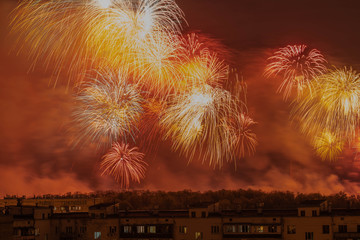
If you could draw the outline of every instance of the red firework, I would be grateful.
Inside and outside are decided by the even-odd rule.
[[[265,70],[265,75],[268,76],[281,74],[283,77],[283,81],[279,87],[278,92],[284,91],[284,98],[287,99],[291,93],[294,86],[297,90],[298,96],[302,93],[303,89],[310,86],[311,80],[318,75],[325,73],[327,69],[325,65],[326,61],[321,53],[316,49],[310,49],[305,45],[294,45],[292,46],[288,45],[287,47],[281,48],[271,57],[267,59],[271,61],[267,66]]]
[[[140,180],[144,178],[146,169],[147,163],[143,161],[144,154],[138,151],[137,147],[130,148],[128,144],[115,142],[112,146],[108,153],[103,156],[101,164],[102,175],[112,175],[119,184],[124,188],[128,188],[129,186],[130,180],[140,183]]]

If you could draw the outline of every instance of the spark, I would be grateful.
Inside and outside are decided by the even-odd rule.
[[[289,97],[294,87],[296,88],[297,92],[297,96],[300,96],[305,89],[311,86],[311,82],[313,78],[326,72],[327,69],[325,65],[326,61],[320,51],[316,49],[310,49],[305,45],[288,45],[287,47],[281,48],[271,57],[267,60],[272,61],[267,66],[265,70],[265,75],[268,76],[282,74],[283,80],[278,89],[278,92],[284,91],[284,96],[285,101]]]
[[[320,76],[315,79],[313,91],[308,91],[300,101],[293,104],[292,114],[293,118],[297,118],[299,120],[302,131],[310,136],[316,136],[326,129],[343,141],[351,142],[355,137],[357,128],[359,123],[360,112],[360,76],[355,70],[344,68],[331,70],[326,74]]]
[[[231,99],[230,93],[224,90],[212,87],[208,85],[206,85],[193,89],[189,92],[174,96],[169,107],[165,110],[160,122],[164,129],[164,139],[171,138],[173,149],[188,157],[189,161],[197,157],[203,159],[203,162],[208,161],[210,165],[221,168],[224,160],[229,160],[230,150],[229,140],[227,137],[226,130],[221,123],[221,119],[225,117],[225,112],[230,111],[228,109]]]
[[[102,158],[101,167],[102,175],[110,175],[114,177],[117,182],[124,188],[129,189],[130,181],[139,182],[145,177],[146,166],[148,165],[143,159],[145,155],[143,153],[139,152],[137,147],[130,148],[129,144],[114,142],[112,147]]]
[[[342,153],[344,143],[341,140],[337,139],[335,135],[328,131],[325,131],[315,138],[314,143],[314,147],[316,151],[316,152],[322,159],[323,160],[335,161],[340,154]]]
[[[120,139],[126,142],[129,137],[134,139],[137,132],[137,126],[143,111],[142,105],[143,99],[135,85],[130,84],[125,74],[120,72],[116,74],[109,72],[102,73],[98,72],[98,76],[91,81],[80,86],[82,88],[77,97],[79,104],[78,108],[74,115],[76,120],[80,127],[79,131],[81,135],[80,139],[89,139],[93,142],[97,143],[105,139],[105,143],[119,140]]]

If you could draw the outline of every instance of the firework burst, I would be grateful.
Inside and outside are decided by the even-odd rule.
[[[134,139],[137,131],[137,126],[143,110],[142,105],[143,100],[135,85],[129,84],[126,75],[120,72],[116,74],[109,72],[104,73],[98,73],[97,77],[88,83],[82,84],[81,87],[82,88],[77,97],[79,103],[79,107],[75,113],[75,118],[80,127],[79,131],[81,135],[80,139],[91,139],[91,141],[96,143],[104,141],[107,143],[121,139],[126,142],[129,137]]]
[[[219,53],[211,50],[207,45],[211,45],[211,40],[207,39],[206,43],[201,41],[199,35],[194,33],[190,33],[192,34],[188,34],[181,39],[181,45],[179,55],[181,59],[180,71],[182,76],[181,82],[182,86],[181,89],[188,89],[192,87],[206,84],[217,87],[221,87],[223,83],[228,79],[229,67],[224,60],[221,60],[218,56]],[[206,39],[201,39],[204,41]]]
[[[354,138],[356,134],[356,130],[359,123],[360,112],[360,75],[351,69],[343,68],[345,69],[337,69],[329,71],[329,73],[317,77],[314,83],[313,91],[309,92],[303,96],[297,104],[295,101],[292,113],[292,117],[299,119],[302,131],[311,136],[316,136],[325,130],[329,131],[339,139],[351,142]]]
[[[129,68],[136,65],[140,50],[145,48],[143,44],[163,32],[170,34],[178,34],[181,29],[181,24],[184,20],[182,12],[173,0],[84,0],[72,1],[68,0],[62,1],[52,0],[46,1],[26,0],[16,9],[12,23],[14,33],[18,34],[18,42],[24,42],[28,45],[29,57],[34,60],[33,65],[40,61],[45,62],[47,66],[54,66],[54,75],[58,76],[62,72],[70,73],[70,79],[78,79],[81,73],[94,67],[106,66],[115,69],[120,67]],[[20,50],[24,49],[22,44]]]
[[[188,157],[189,161],[196,157],[202,158],[204,162],[206,158],[209,162],[209,165],[222,167],[223,161],[229,159],[230,150],[230,146],[226,132],[226,129],[222,127],[221,121],[229,110],[231,99],[230,93],[224,90],[210,87],[209,85],[205,85],[198,88],[194,88],[189,92],[174,96],[169,108],[165,110],[163,115],[160,120],[161,124],[165,130],[164,139],[171,138],[174,150],[178,150],[183,154]]]
[[[247,115],[240,112],[231,118],[230,118],[226,125],[228,129],[231,141],[231,146],[235,156],[241,158],[245,157],[247,155],[253,155],[255,151],[257,143],[257,139],[256,135],[251,128],[257,123]]]
[[[294,87],[297,89],[297,94],[299,97],[305,88],[310,87],[310,83],[312,79],[318,75],[325,73],[327,69],[325,65],[326,61],[321,53],[316,49],[310,49],[305,45],[294,45],[292,46],[288,45],[287,47],[281,48],[272,56],[268,60],[272,62],[268,64],[265,70],[265,75],[268,76],[282,74],[283,78],[283,82],[281,84],[278,89],[279,92],[284,91],[284,99],[287,99],[290,95]]]
[[[341,140],[337,139],[335,135],[328,131],[324,131],[318,136],[314,139],[314,147],[318,156],[322,158],[322,160],[324,160],[335,161],[337,158],[342,152],[344,144]]]
[[[143,161],[144,155],[143,153],[139,152],[137,147],[130,148],[128,144],[115,142],[112,146],[108,153],[103,156],[101,164],[101,175],[110,175],[114,177],[117,182],[124,188],[128,189],[129,187],[130,181],[139,182],[145,177],[145,174],[147,163]]]

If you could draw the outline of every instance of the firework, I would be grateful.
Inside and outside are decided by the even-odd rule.
[[[303,132],[310,136],[315,136],[322,132],[326,129],[340,139],[350,141],[354,139],[359,121],[360,113],[360,75],[351,69],[343,68],[345,69],[337,69],[329,71],[329,73],[317,77],[314,86],[313,91],[307,93],[298,103],[294,103],[292,114],[294,118],[298,118]]]
[[[321,135],[316,137],[313,144],[317,154],[324,160],[335,161],[337,158],[342,152],[344,143],[341,140],[337,139],[335,135],[328,131],[325,131],[320,134]]]
[[[229,132],[231,141],[231,146],[235,156],[242,158],[246,156],[246,155],[250,155],[254,154],[256,145],[257,145],[257,141],[256,134],[252,131],[252,126],[256,124],[249,116],[239,111],[236,115],[229,119],[229,121],[225,124],[229,128]]]
[[[97,78],[85,84],[81,85],[82,88],[77,97],[79,103],[79,107],[75,113],[75,117],[80,126],[79,132],[81,133],[80,139],[89,139],[93,142],[111,142],[120,139],[126,142],[129,137],[134,139],[137,131],[137,125],[142,113],[143,109],[141,105],[143,100],[135,85],[129,84],[126,75],[120,72],[116,74],[109,72],[104,73],[98,73]]]
[[[192,33],[185,36],[181,39],[181,46],[180,50],[179,55],[181,59],[181,64],[180,69],[182,76],[181,82],[182,86],[180,89],[189,89],[189,87],[201,85],[206,84],[217,87],[221,87],[224,81],[227,80],[229,72],[229,66],[225,62],[218,57],[219,52],[215,52],[211,50],[208,46],[209,44],[211,47],[211,40],[209,39],[205,42],[201,42],[199,35],[194,33]],[[206,39],[201,39],[204,41]]]
[[[134,73],[140,84],[143,88],[147,89],[150,94],[154,97],[165,99],[172,93],[177,91],[180,80],[179,64],[180,60],[178,54],[177,54],[179,46],[179,39],[177,36],[162,32],[162,34],[156,35],[154,37],[147,39],[147,41],[139,50],[137,57],[137,71]]]
[[[147,163],[143,161],[144,155],[143,153],[139,152],[137,147],[130,148],[128,144],[115,142],[112,146],[108,153],[103,156],[101,164],[101,175],[110,175],[114,177],[117,182],[124,188],[128,188],[131,180],[140,183],[141,179],[145,178],[145,174]]]
[[[327,69],[325,65],[326,61],[320,51],[313,49],[310,50],[306,45],[294,45],[292,46],[288,45],[287,47],[281,48],[273,56],[268,59],[272,62],[267,65],[265,72],[266,76],[282,74],[283,78],[283,82],[281,84],[278,89],[279,92],[284,91],[284,99],[287,99],[290,95],[293,88],[295,87],[297,91],[297,95],[300,96],[304,89],[310,86],[310,81],[318,75],[325,73]]]
[[[137,0],[133,1],[127,0],[84,0],[72,1],[68,0],[62,1],[51,0],[47,1],[28,0],[20,4],[16,11],[12,23],[13,31],[19,35],[18,42],[29,44],[29,57],[34,60],[34,66],[40,61],[45,62],[47,66],[53,65],[55,75],[65,72],[70,74],[70,79],[78,79],[79,74],[94,67],[111,67],[115,69],[120,67],[127,68],[134,66],[139,56],[138,49],[145,49],[142,45],[162,32],[170,34],[177,34],[181,29],[181,23],[183,19],[183,13],[173,0]]]
[[[90,66],[91,50],[84,48],[86,38],[85,29],[85,23],[81,17],[85,7],[81,1],[48,1],[24,0],[14,12],[14,17],[12,21],[12,32],[19,36],[15,45],[19,47],[19,52],[26,50],[28,54],[29,58],[33,60],[32,68],[40,62],[48,68],[53,69],[53,73],[56,78],[62,73],[68,73],[71,79],[77,79],[80,77],[79,73],[83,73]]]
[[[160,122],[164,129],[164,139],[171,138],[174,150],[178,150],[183,154],[188,157],[189,161],[196,157],[202,158],[204,161],[208,160],[210,165],[222,167],[223,161],[229,159],[230,150],[230,146],[226,132],[221,123],[221,120],[229,110],[231,99],[230,93],[221,89],[213,88],[207,85],[195,88],[189,92],[174,96],[169,108],[165,110]]]

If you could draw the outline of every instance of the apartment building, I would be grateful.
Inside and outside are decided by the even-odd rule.
[[[218,204],[196,206],[181,210],[127,210],[121,209],[117,203],[101,203],[90,206],[86,212],[55,212],[53,207],[13,205],[4,207],[0,216],[0,239],[33,240],[75,240],[86,239],[113,240],[117,239],[138,240],[213,240],[263,239],[272,240],[278,239],[301,240],[355,240],[360,239],[360,209],[334,209],[325,201],[306,201],[295,209],[270,210],[261,208],[255,209],[221,210]]]

